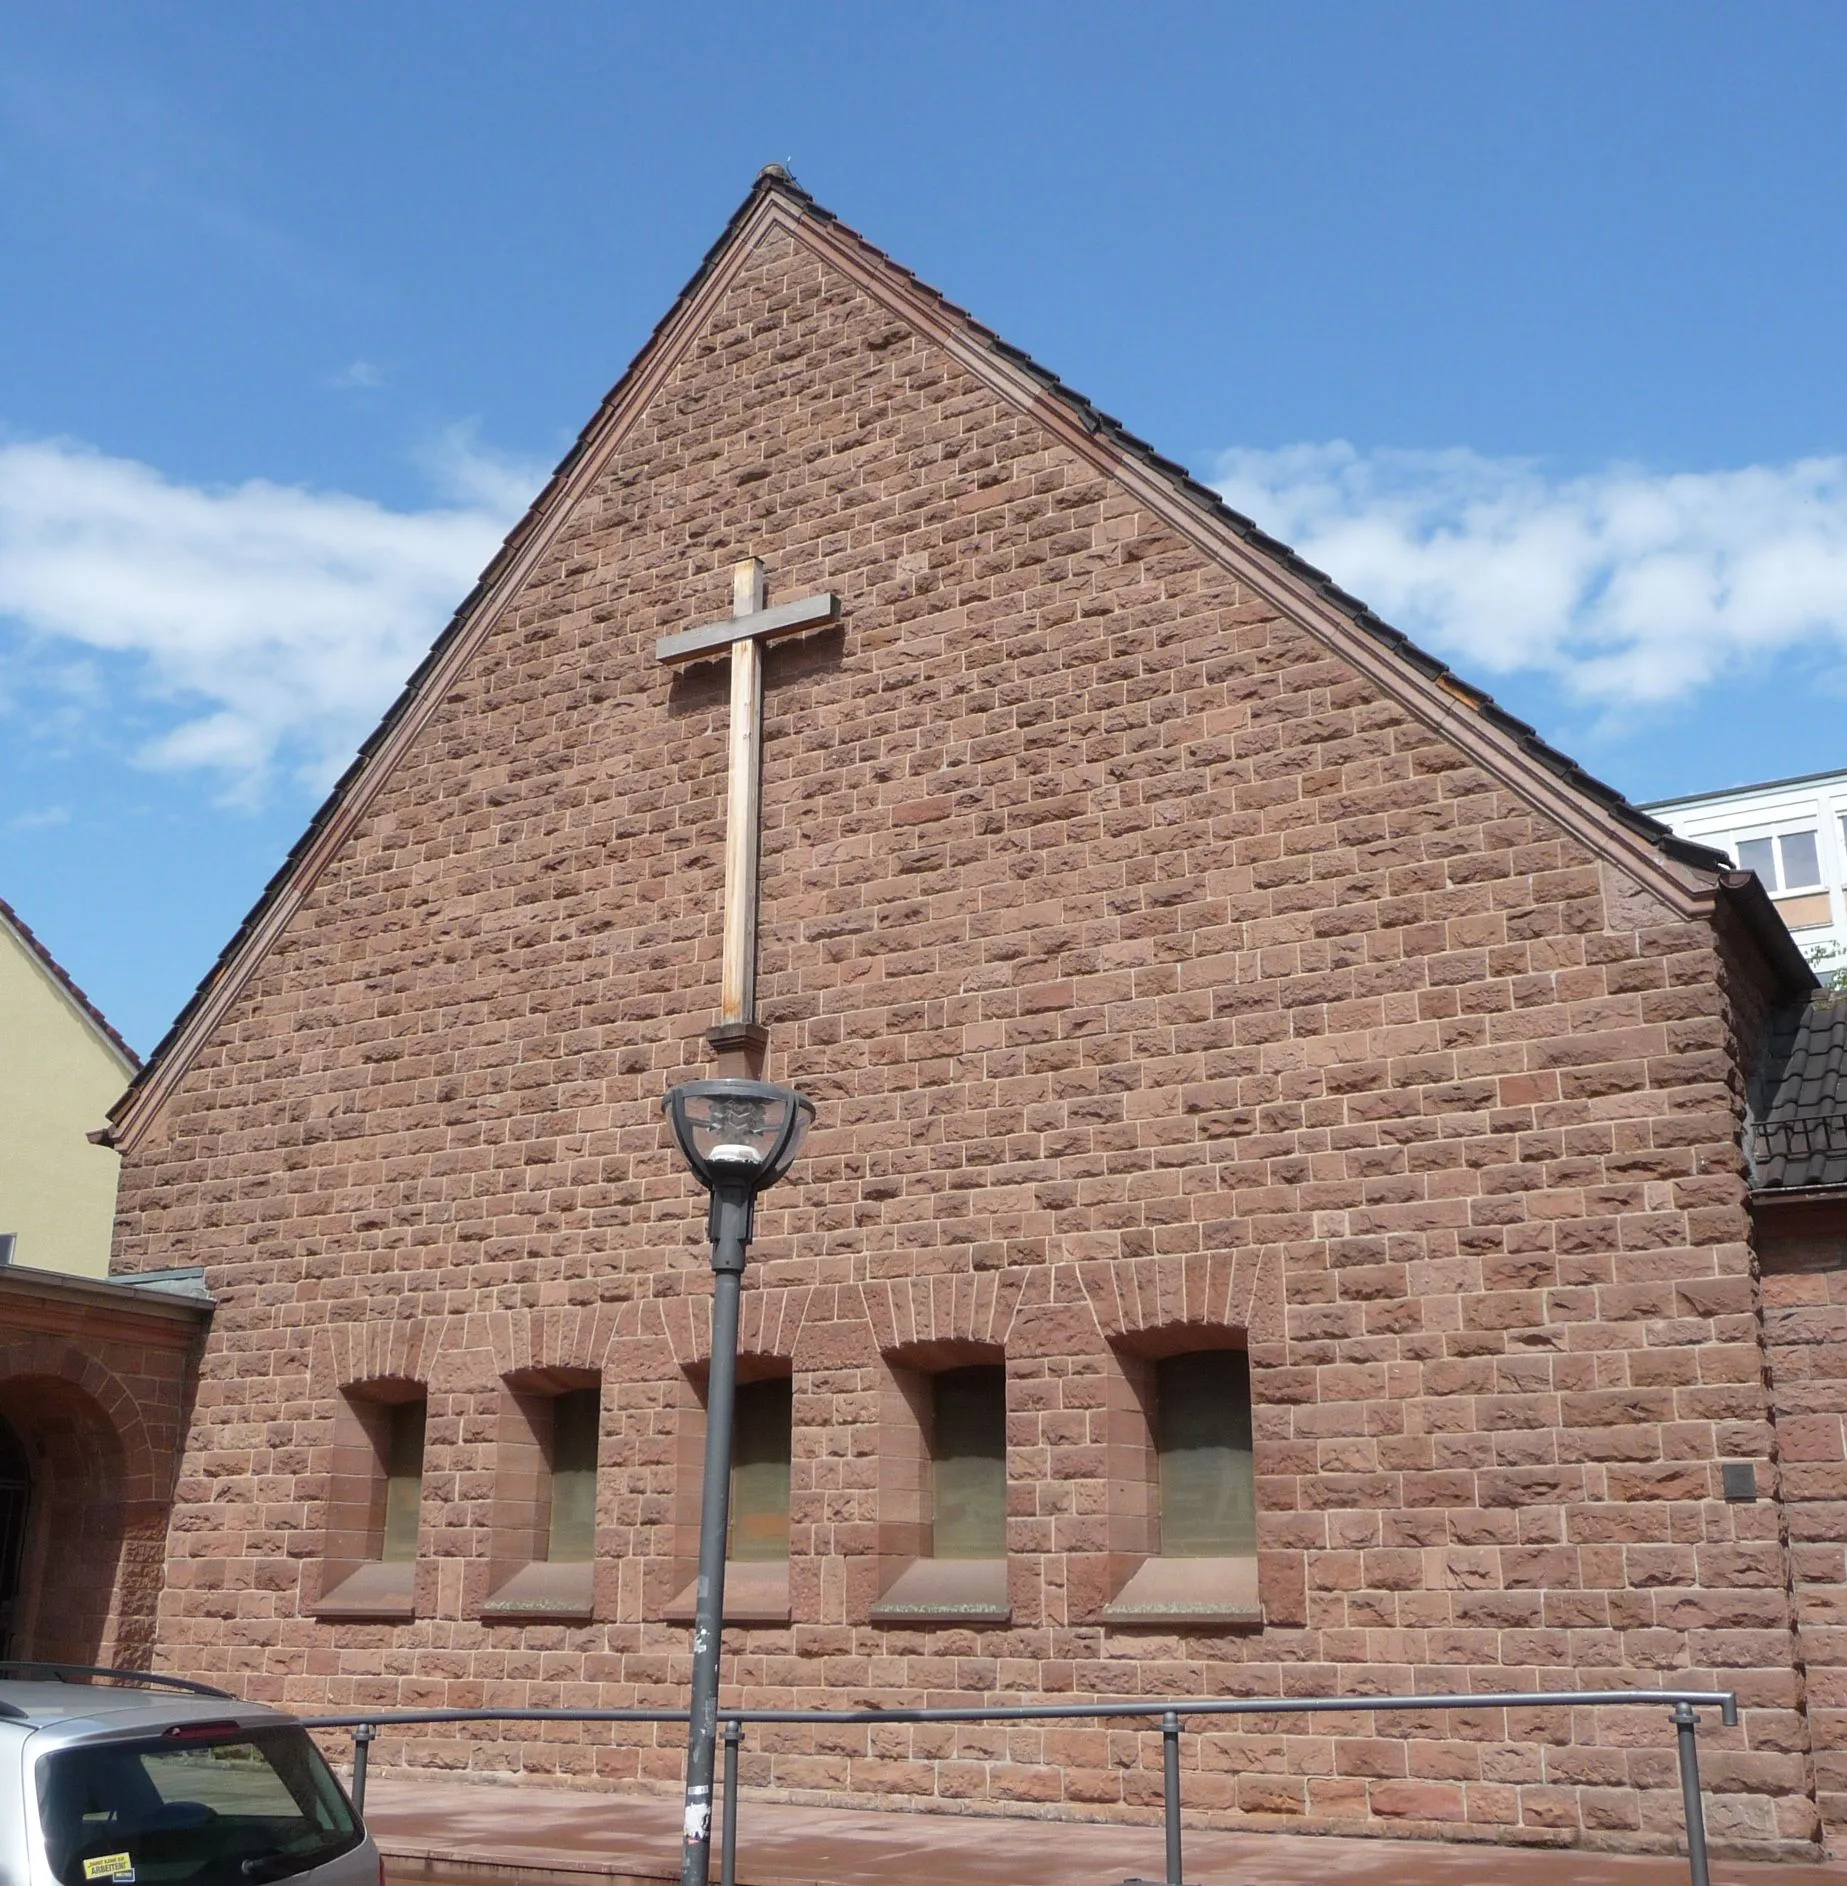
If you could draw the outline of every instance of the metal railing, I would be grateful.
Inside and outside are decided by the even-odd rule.
[[[1657,1689],[1629,1690],[1312,1698],[1226,1698],[838,1710],[720,1708],[724,1737],[721,1886],[736,1886],[738,1767],[744,1725],[888,1726],[902,1724],[1158,1719],[1163,1740],[1164,1886],[1183,1886],[1180,1742],[1183,1718],[1459,1710],[1666,1707],[1672,1712],[1691,1886],[1711,1886],[1697,1748],[1698,1710],[1716,1707],[1726,1727],[1739,1721],[1734,1692]],[[382,1728],[477,1722],[578,1722],[686,1724],[687,1710],[506,1708],[360,1712],[304,1718],[309,1730],[350,1730],[354,1745],[352,1796],[363,1814],[370,1748]]]

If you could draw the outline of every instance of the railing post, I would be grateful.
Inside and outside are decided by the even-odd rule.
[[[1165,1875],[1167,1886],[1183,1886],[1180,1781],[1180,1720],[1176,1712],[1169,1710],[1162,1718],[1166,1866]]]
[[[1689,1863],[1690,1886],[1710,1886],[1703,1804],[1697,1757],[1697,1712],[1691,1703],[1682,1702],[1675,1706],[1673,1718],[1677,1731],[1678,1754]]]
[[[722,1819],[722,1849],[720,1886],[736,1886],[739,1754],[742,1732],[741,1724],[733,1720],[725,1724]]]
[[[355,1810],[363,1820],[367,1787],[367,1776],[370,1745],[377,1735],[376,1725],[362,1724],[353,1731],[354,1754],[352,1774],[351,1799]]]

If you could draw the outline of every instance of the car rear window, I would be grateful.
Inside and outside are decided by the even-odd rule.
[[[355,1847],[364,1836],[349,1803],[307,1734],[294,1726],[248,1730],[228,1725],[182,1726],[157,1738],[75,1746],[45,1757],[36,1770],[41,1821],[50,1868],[62,1886],[149,1886],[259,1886],[299,1874]]]

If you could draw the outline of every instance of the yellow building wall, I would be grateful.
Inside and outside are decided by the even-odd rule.
[[[85,1135],[105,1124],[107,1112],[132,1077],[129,1065],[5,919],[0,917],[0,1233],[15,1233],[14,1263],[97,1278],[107,1274],[120,1160],[112,1150],[90,1143]]]

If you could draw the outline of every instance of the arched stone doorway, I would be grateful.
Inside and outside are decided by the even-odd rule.
[[[32,1480],[27,1450],[10,1424],[0,1419],[0,1659],[23,1654],[17,1637],[18,1613],[32,1505]]]
[[[0,1265],[0,1656],[34,1660],[147,1667],[152,1659],[179,1436],[190,1412],[195,1344],[211,1309],[210,1299]]]
[[[9,1657],[90,1664],[120,1659],[135,1631],[122,1629],[135,1605],[128,1564],[129,1509],[124,1438],[97,1397],[69,1377],[32,1372],[0,1377],[0,1550],[4,1550],[8,1477],[21,1489],[11,1503],[18,1526],[12,1599],[4,1613]],[[10,1471],[5,1442],[13,1444]]]

